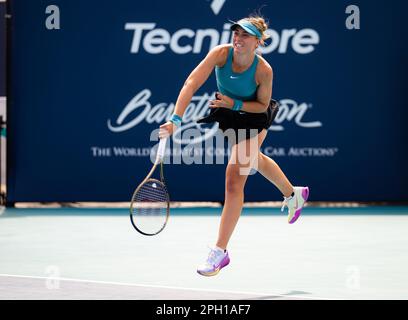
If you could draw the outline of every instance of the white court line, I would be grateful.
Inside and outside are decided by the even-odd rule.
[[[152,288],[164,289],[183,290],[201,292],[227,293],[234,294],[250,295],[259,296],[275,296],[289,298],[294,298],[316,300],[341,300],[343,299],[332,298],[310,297],[299,296],[270,293],[250,292],[242,291],[230,291],[211,289],[203,289],[180,287],[167,286],[153,285],[144,284],[126,283],[114,282],[100,281],[77,279],[68,278],[52,277],[28,276],[20,275],[0,274],[0,277],[4,277],[25,278],[31,279],[50,280],[50,279],[55,280],[87,283],[102,284],[112,285],[141,287]]]

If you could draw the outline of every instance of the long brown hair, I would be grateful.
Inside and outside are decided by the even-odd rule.
[[[260,40],[262,46],[263,44],[264,46],[264,40],[268,39],[270,36],[265,33],[268,28],[268,23],[265,19],[264,17],[257,13],[253,14],[252,14],[245,18],[244,19],[248,21],[254,25],[260,32],[262,36]]]

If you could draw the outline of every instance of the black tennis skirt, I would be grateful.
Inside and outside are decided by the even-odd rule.
[[[241,111],[235,111],[225,108],[215,108],[211,109],[210,114],[207,116],[198,120],[197,123],[208,123],[217,122],[219,123],[219,127],[224,133],[229,132],[235,133],[236,141],[240,141],[243,139],[249,139],[257,135],[264,129],[268,129],[272,124],[279,110],[279,104],[275,99],[271,99],[268,109],[262,113],[252,113]]]

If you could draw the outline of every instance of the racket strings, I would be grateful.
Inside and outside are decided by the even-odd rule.
[[[160,183],[154,182],[147,182],[143,185],[142,185],[138,192],[135,194],[134,201],[143,203],[150,202],[154,203],[159,204],[161,203],[166,204],[168,198],[167,197],[167,191],[165,187],[165,186]]]
[[[140,187],[133,197],[132,202],[133,200],[132,212],[134,224],[142,231],[149,234],[154,234],[158,232],[163,228],[167,221],[169,200],[168,193],[165,185],[157,180],[148,180]]]

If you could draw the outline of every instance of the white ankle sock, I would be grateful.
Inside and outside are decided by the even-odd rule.
[[[227,251],[217,246],[213,247],[218,251],[226,252],[224,251]]]
[[[294,194],[295,196],[294,190],[291,195],[287,197],[284,196],[284,198],[287,200],[291,200],[289,199],[293,198]]]

